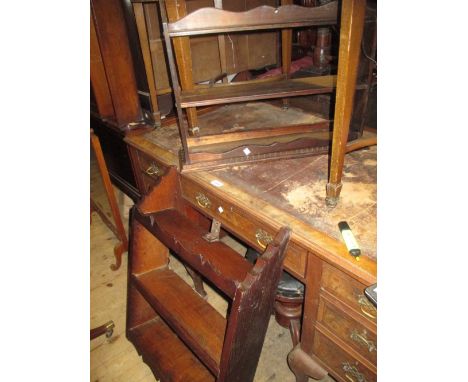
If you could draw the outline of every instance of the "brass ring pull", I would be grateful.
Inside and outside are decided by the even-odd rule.
[[[360,308],[363,314],[370,318],[375,319],[376,319],[376,315],[375,313],[376,311],[374,307],[368,300],[364,295],[360,294],[359,296],[358,294],[358,302],[360,306]]]
[[[342,365],[343,370],[345,373],[345,377],[352,382],[367,382],[367,380],[363,374],[359,372],[359,371],[356,366],[351,365],[349,362],[343,362]]]
[[[208,208],[211,207],[211,202],[207,196],[202,193],[198,192],[195,197],[197,201],[198,205],[204,208]]]
[[[261,229],[257,229],[256,232],[255,236],[258,244],[263,248],[266,248],[267,245],[273,241],[273,239],[271,235],[270,235],[265,231]]]
[[[151,176],[154,175],[158,176],[162,175],[162,172],[160,168],[153,162],[146,170],[145,173]]]
[[[369,352],[371,352],[377,349],[373,341],[372,341],[367,338],[367,333],[364,329],[362,333],[359,333],[355,328],[351,333],[350,337],[352,340],[361,345],[363,345],[367,347]]]

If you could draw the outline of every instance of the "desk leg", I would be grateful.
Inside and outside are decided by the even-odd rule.
[[[301,340],[288,355],[288,363],[296,378],[296,382],[307,382],[309,377],[316,379],[322,379],[327,375],[327,371],[320,366],[316,361],[311,358],[312,353],[315,330],[314,326],[317,318],[319,299],[319,294],[322,272],[322,261],[317,257],[309,253],[308,255],[305,280],[306,284],[303,309],[303,319],[301,336]]]
[[[301,348],[301,344],[298,344],[288,355],[288,363],[291,369],[296,377],[296,382],[308,382],[309,377],[316,379],[320,379],[324,378],[327,374],[326,370],[325,370],[303,350]]]

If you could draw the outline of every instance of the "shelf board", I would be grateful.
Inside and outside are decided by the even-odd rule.
[[[163,382],[215,382],[215,378],[208,370],[174,333],[170,329],[159,317],[135,328],[129,329],[127,333],[128,338],[134,345],[139,353],[150,367],[155,375]]]
[[[230,143],[240,141],[246,141],[252,139],[270,138],[275,137],[293,134],[310,133],[318,133],[330,130],[330,121],[322,120],[321,121],[313,123],[275,127],[268,127],[256,129],[232,132],[221,132],[220,134],[216,134],[192,137],[187,137],[187,144],[189,148],[221,143]]]
[[[226,326],[226,321],[224,317],[202,298],[185,282],[175,273],[167,268],[154,270],[140,275],[133,275],[132,278],[137,288],[147,301],[172,329],[193,351],[214,374],[218,376],[222,349]]]
[[[203,237],[207,232],[191,221],[175,209],[170,209],[147,215],[136,214],[136,218],[166,246],[174,251],[184,262],[203,276],[217,285],[219,289],[232,299],[238,285],[243,281],[252,266],[245,258],[222,242],[209,243]]]
[[[336,75],[327,75],[329,76],[310,77],[290,79],[285,80],[249,83],[249,81],[225,84],[216,84],[211,87],[201,87],[190,90],[181,90],[180,103],[182,108],[204,106],[269,99],[284,98],[296,96],[302,96],[329,93],[333,92],[336,86]]]

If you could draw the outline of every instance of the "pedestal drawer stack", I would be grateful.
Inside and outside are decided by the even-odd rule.
[[[323,267],[321,286],[319,294],[319,304],[313,348],[314,354],[334,377],[340,381],[370,382],[376,381],[377,366],[377,337],[376,333],[377,311],[364,294],[365,286],[337,269],[325,263]]]

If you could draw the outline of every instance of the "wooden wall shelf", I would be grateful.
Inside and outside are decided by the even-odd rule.
[[[152,190],[132,211],[131,233],[132,237],[129,258],[129,278],[127,315],[127,336],[159,379],[163,381],[209,381],[226,382],[241,381],[248,382],[253,380],[267,328],[291,231],[283,227],[254,265],[222,242],[215,240],[206,241],[204,237],[206,233],[193,218],[197,213],[182,199],[178,172],[172,166]],[[172,250],[183,263],[197,272],[228,297],[231,303],[226,319],[168,267],[168,249]]]

